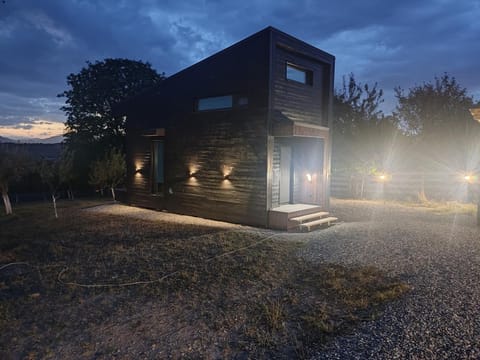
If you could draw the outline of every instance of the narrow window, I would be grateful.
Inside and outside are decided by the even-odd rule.
[[[309,85],[312,85],[313,76],[313,72],[310,70],[303,69],[288,63],[286,65],[286,79],[290,80]]]
[[[224,109],[232,108],[233,104],[233,95],[226,95],[228,96],[211,97],[198,99],[196,105],[196,110],[199,111],[213,110]]]
[[[153,141],[153,154],[152,158],[153,166],[153,186],[152,191],[154,194],[158,194],[163,193],[164,185],[164,143],[163,139],[158,141]]]

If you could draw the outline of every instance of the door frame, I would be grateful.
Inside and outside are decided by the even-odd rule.
[[[289,144],[280,144],[280,162],[279,195],[279,205],[288,204],[292,203],[293,176],[293,168],[292,164],[293,156],[293,146]],[[288,183],[287,186],[283,185],[286,182],[281,180],[287,180]],[[288,199],[284,196],[288,193]],[[288,170],[288,174],[283,173]],[[288,160],[285,158],[288,157]]]

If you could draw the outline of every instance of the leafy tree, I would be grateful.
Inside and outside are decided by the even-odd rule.
[[[123,151],[123,147],[125,131],[125,117],[115,113],[115,107],[125,99],[133,97],[159,85],[164,78],[164,74],[159,74],[147,63],[125,59],[106,59],[95,63],[87,62],[87,66],[78,73],[68,75],[67,83],[70,88],[57,96],[66,98],[66,105],[61,108],[67,115],[65,140],[68,150],[74,153],[74,166],[80,175],[87,173],[91,163],[97,159],[98,155],[103,153],[110,147],[115,147]]]
[[[467,89],[461,86],[455,78],[446,73],[440,77],[435,77],[433,82],[428,82],[412,87],[406,92],[398,87],[394,90],[398,102],[396,113],[401,129],[414,140],[412,149],[415,154],[415,163],[417,170],[423,173],[430,171],[441,171],[450,173],[473,170],[479,166],[480,155],[478,139],[480,138],[480,125],[474,122],[469,112],[474,103],[472,97],[468,95]],[[418,193],[422,201],[427,199],[423,185]]]
[[[362,130],[362,127],[372,122],[377,123],[382,117],[382,112],[379,108],[383,101],[383,90],[377,88],[377,82],[372,86],[365,84],[357,83],[353,74],[348,74],[348,81],[344,76],[341,90],[336,90],[334,98],[335,124],[334,131],[338,134],[343,134],[347,136],[355,134]]]
[[[353,193],[363,197],[366,178],[377,172],[381,168],[385,167],[386,160],[385,139],[395,132],[395,127],[390,118],[385,118],[380,108],[383,98],[383,91],[379,89],[376,83],[372,86],[365,84],[358,83],[352,73],[347,78],[343,77],[343,85],[341,89],[335,91],[334,104],[333,149],[333,170],[344,170],[350,172],[352,176],[351,188]]]
[[[409,89],[408,94],[400,87],[395,88],[395,95],[398,101],[396,112],[400,125],[405,132],[410,135],[424,138],[433,137],[445,132],[455,131],[465,126],[471,119],[469,110],[473,105],[473,98],[467,94],[467,90],[458,83],[455,78],[445,73],[443,76],[434,78],[434,83],[427,82]]]
[[[124,181],[126,173],[126,168],[125,157],[118,149],[112,148],[107,152],[103,158],[94,162],[90,174],[90,183],[101,190],[106,187],[110,188],[113,200],[116,201],[115,188]]]
[[[30,160],[26,154],[20,151],[12,151],[0,149],[0,190],[4,204],[6,214],[8,215],[13,213],[12,207],[8,193],[10,183],[21,178],[25,174],[29,171],[31,164]]]

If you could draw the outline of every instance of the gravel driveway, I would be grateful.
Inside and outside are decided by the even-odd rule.
[[[310,260],[349,264],[373,265],[403,279],[412,286],[413,290],[402,299],[390,304],[378,320],[366,322],[357,328],[354,333],[336,339],[315,359],[480,359],[480,229],[476,227],[474,215],[436,214],[430,209],[408,207],[388,204],[357,201],[334,200],[332,204],[332,212],[345,222],[330,228],[306,235],[308,243],[303,256]]]

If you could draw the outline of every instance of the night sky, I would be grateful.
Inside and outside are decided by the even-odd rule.
[[[387,114],[394,108],[393,87],[400,86],[407,89],[447,72],[455,77],[476,99],[480,99],[480,0],[408,0],[396,1],[374,0],[287,1],[281,0],[246,1],[116,0],[78,1],[70,0],[0,0],[0,136],[12,138],[30,137],[45,138],[62,133],[65,117],[59,109],[63,101],[55,96],[66,89],[66,76],[81,69],[86,62],[118,57],[147,61],[158,71],[170,75],[270,25],[290,34],[336,56],[336,87],[341,86],[342,76],[353,72],[359,82],[377,82],[386,92],[384,110]]]

